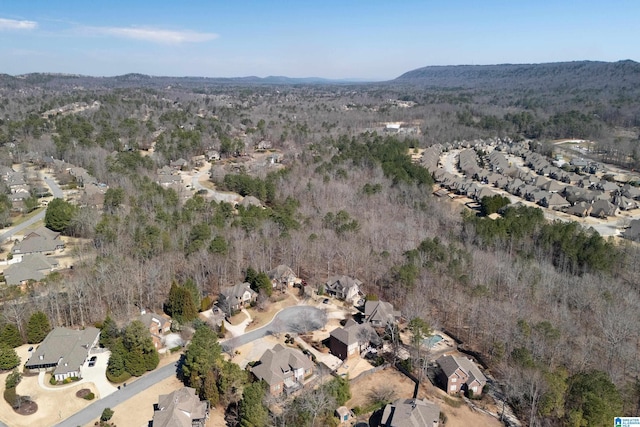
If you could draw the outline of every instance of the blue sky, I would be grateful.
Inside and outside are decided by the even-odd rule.
[[[640,61],[639,1],[495,0],[431,0],[363,1],[357,0],[277,1],[210,0],[206,1],[122,0],[0,0],[0,73],[55,72],[107,76],[136,72],[153,75],[222,77],[283,75],[295,77],[355,78],[382,80],[394,78],[406,71],[428,65],[531,63],[583,60],[615,61],[625,59]]]

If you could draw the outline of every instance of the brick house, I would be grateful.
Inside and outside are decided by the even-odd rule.
[[[443,385],[446,384],[446,389],[447,393],[452,394],[464,393],[466,391],[472,392],[474,396],[481,396],[483,388],[487,381],[485,377],[473,361],[465,357],[459,357],[451,355],[444,355],[436,360],[441,369],[440,378]]]

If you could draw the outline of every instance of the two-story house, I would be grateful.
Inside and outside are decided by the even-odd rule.
[[[343,360],[353,357],[358,356],[367,348],[372,344],[377,345],[380,341],[378,335],[369,323],[360,324],[349,318],[344,327],[337,328],[330,332],[329,345],[331,353],[339,358]]]
[[[171,331],[171,320],[159,315],[143,310],[139,319],[148,329],[151,335],[156,350],[160,349],[164,347],[163,336]]]
[[[204,427],[209,416],[209,402],[200,400],[193,388],[184,387],[169,394],[159,396],[158,402],[154,407],[152,426],[157,427]]]
[[[464,393],[466,391],[472,392],[474,396],[480,396],[487,381],[485,377],[473,361],[465,357],[459,357],[451,355],[444,355],[436,360],[441,370],[440,379],[443,385],[446,384],[446,389],[447,393],[452,394]]]
[[[386,325],[395,323],[399,319],[401,315],[400,311],[396,311],[391,303],[380,301],[366,301],[365,303],[364,318],[365,322],[369,322],[376,327],[386,327]]]
[[[325,284],[325,292],[330,295],[339,299],[347,301],[353,300],[355,298],[359,295],[360,289],[362,282],[356,279],[343,275],[339,276],[332,276]]]
[[[271,349],[267,350],[262,356],[257,364],[251,368],[251,372],[260,380],[264,380],[268,384],[271,395],[277,396],[285,392],[288,394],[302,387],[304,380],[312,375],[314,366],[312,361],[300,351],[292,348],[287,348],[280,344]]]
[[[285,265],[278,265],[277,267],[271,270],[266,273],[269,278],[272,282],[274,288],[282,289],[286,289],[287,287],[291,287],[297,284],[301,283],[301,279],[297,277],[294,271],[289,267]]]
[[[252,290],[249,283],[246,282],[240,283],[233,286],[221,289],[218,301],[218,305],[227,313],[241,309],[249,305],[257,299],[257,293],[253,290]]]

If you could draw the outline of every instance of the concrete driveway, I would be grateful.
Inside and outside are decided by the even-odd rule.
[[[45,380],[46,372],[40,372],[38,376],[38,383],[40,387],[48,391],[55,392],[62,391],[69,387],[72,387],[78,384],[91,383],[95,385],[98,394],[97,398],[101,399],[117,391],[117,387],[113,386],[106,378],[106,371],[110,354],[109,350],[98,353],[92,353],[84,364],[81,369],[83,378],[77,382],[72,382],[66,386],[62,385],[54,386],[49,385]],[[89,358],[95,355],[97,358],[95,366],[89,368]]]

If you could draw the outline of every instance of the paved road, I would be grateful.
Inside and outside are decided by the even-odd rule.
[[[44,219],[46,211],[46,209],[44,209],[34,216],[20,224],[7,230],[5,233],[0,234],[0,243],[10,238],[14,235],[20,232],[30,226]],[[53,179],[45,178],[44,180],[51,190],[54,197],[59,198],[63,198],[63,192],[62,190]]]
[[[255,330],[246,333],[240,336],[221,342],[222,346],[227,350],[249,343],[272,333],[296,332],[297,333],[320,329],[326,322],[326,314],[321,310],[311,306],[301,305],[285,308],[276,314],[271,322],[264,326]]]
[[[233,204],[242,200],[242,196],[236,193],[232,192],[223,192],[216,190],[209,189],[203,186],[200,181],[202,177],[209,174],[211,168],[211,164],[207,162],[207,166],[203,167],[199,172],[192,177],[191,181],[191,185],[194,190],[197,191],[205,190],[216,202],[222,202],[222,201]]]
[[[223,347],[232,348],[242,345],[263,337],[271,333],[276,329],[280,332],[300,332],[304,330],[308,331],[320,328],[325,324],[326,314],[318,308],[303,305],[285,308],[276,314],[271,322],[260,328],[235,338],[222,342]],[[135,381],[102,399],[97,401],[56,425],[58,427],[74,427],[87,425],[93,420],[99,417],[104,409],[108,407],[114,409],[119,404],[165,379],[177,374],[176,364],[170,364],[144,375]],[[7,427],[1,423],[0,427]]]
[[[56,425],[58,427],[69,427],[86,426],[92,421],[100,416],[105,408],[115,408],[116,406],[157,383],[172,376],[176,375],[177,371],[176,364],[172,363],[148,373],[140,378],[108,396],[93,403],[79,412],[61,422]]]

